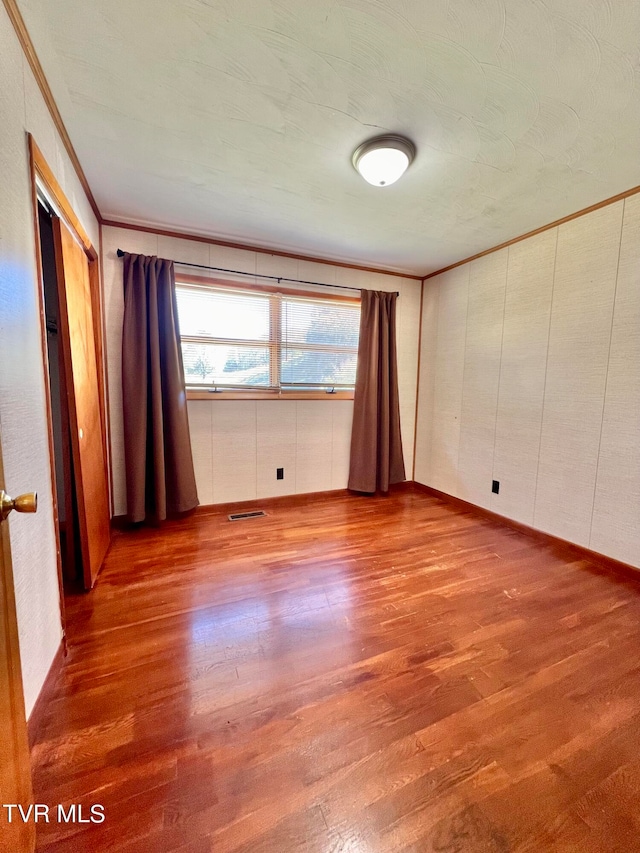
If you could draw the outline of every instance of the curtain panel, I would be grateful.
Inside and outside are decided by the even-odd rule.
[[[154,257],[125,253],[123,266],[125,302],[122,349],[122,379],[127,498],[127,515],[130,522],[161,521],[170,515],[194,509],[198,503],[189,429],[183,365],[179,331],[173,262]]]
[[[363,493],[387,492],[390,485],[405,480],[405,475],[400,424],[396,346],[396,293],[362,290],[361,317],[350,458],[349,489]]]

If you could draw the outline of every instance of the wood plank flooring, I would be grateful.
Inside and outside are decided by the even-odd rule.
[[[70,652],[34,748],[35,802],[105,806],[104,824],[39,824],[38,850],[50,853],[293,853],[510,853],[636,851],[640,848],[640,585],[516,531],[407,488],[384,498],[345,496],[316,498],[303,505],[284,499],[269,504],[267,517],[231,523],[220,512],[118,536],[94,593],[68,600]]]

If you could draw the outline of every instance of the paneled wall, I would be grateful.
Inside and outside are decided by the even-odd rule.
[[[640,193],[425,281],[415,480],[536,528],[640,567]],[[501,482],[499,495],[491,492],[493,478]]]
[[[345,488],[348,474],[349,446],[353,403],[344,400],[312,401],[204,401],[189,402],[189,415],[199,499],[204,505],[233,501],[242,501],[256,498]],[[284,467],[284,480],[276,480],[276,467]]]
[[[507,266],[507,254],[498,252],[485,256],[469,266],[466,333],[465,338],[458,463],[459,470],[464,471],[465,476],[459,480],[459,496],[469,501],[482,504],[486,491],[486,483],[492,479],[496,410],[499,390],[502,336]]]
[[[273,496],[346,488],[353,402],[337,400],[301,401],[238,401],[217,399],[189,402],[190,428],[200,503],[205,505]],[[407,478],[412,477],[420,307],[420,283],[415,280],[230,248],[107,225],[103,229],[103,257],[106,310],[108,368],[115,515],[125,514],[126,509],[121,387],[121,333],[123,309],[122,262],[116,255],[117,248],[194,263],[208,264],[249,273],[273,275],[362,288],[398,291],[398,355],[402,431]],[[284,480],[276,480],[277,467],[284,467]]]
[[[0,211],[0,429],[7,491],[13,495],[30,490],[38,491],[39,505],[36,516],[12,514],[9,524],[26,709],[29,715],[62,639],[45,398],[32,205],[26,130],[31,132],[92,240],[98,247],[98,225],[60,139],[3,5],[0,4]]]

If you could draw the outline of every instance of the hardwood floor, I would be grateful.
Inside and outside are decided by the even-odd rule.
[[[532,540],[524,534],[408,489],[386,498],[324,497],[304,505],[282,499],[268,506],[269,516],[231,524],[220,512],[118,536],[93,594],[68,599],[70,653],[34,748],[35,802],[105,806],[104,824],[39,824],[39,851],[145,853],[397,853],[510,853],[638,851],[640,833],[640,584]]]

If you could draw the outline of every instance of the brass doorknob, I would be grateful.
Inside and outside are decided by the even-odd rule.
[[[37,493],[26,493],[13,499],[2,490],[0,490],[0,521],[4,521],[12,510],[22,513],[35,513],[37,510]]]

